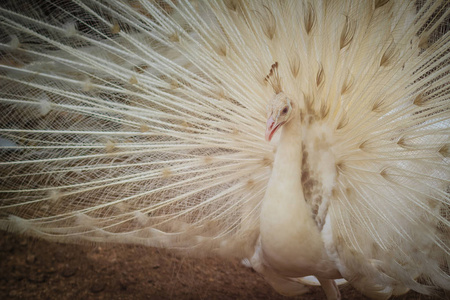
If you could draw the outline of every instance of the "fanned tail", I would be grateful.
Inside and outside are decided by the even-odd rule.
[[[251,86],[254,79],[236,65],[218,61],[216,52],[212,51],[220,29],[218,21],[200,18],[200,11],[185,1],[178,5],[142,3],[135,7],[119,3],[91,2],[73,2],[71,7],[49,5],[50,12],[28,9],[22,14],[7,7],[2,9],[2,25],[9,34],[3,37],[3,55],[0,75],[3,83],[1,107],[3,112],[1,135],[6,144],[1,148],[2,216],[1,227],[60,241],[88,240],[133,243],[174,248],[217,249],[219,245],[225,249],[224,241],[246,244],[257,237],[258,208],[270,170],[272,155],[262,136],[265,105],[261,90]],[[61,21],[46,14],[64,15]],[[205,29],[197,23],[212,23]],[[235,87],[237,80],[243,88]],[[213,12],[213,6],[205,11]]]

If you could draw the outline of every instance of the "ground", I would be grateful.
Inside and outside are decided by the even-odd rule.
[[[324,299],[324,295],[320,288],[311,288],[310,292],[300,297],[288,298],[277,294],[258,274],[242,265],[239,261],[224,261],[212,258],[202,259],[194,259],[177,256],[166,251],[131,245],[71,245],[54,243],[11,234],[0,231],[0,299],[163,299]],[[349,287],[341,288],[343,299],[368,299]],[[410,293],[397,299],[432,299],[414,293]]]

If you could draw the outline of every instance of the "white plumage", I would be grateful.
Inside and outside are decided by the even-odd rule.
[[[0,228],[58,241],[75,242],[83,241],[133,243],[169,248],[192,255],[216,255],[245,259],[281,293],[296,294],[304,292],[302,276],[313,275],[319,279],[329,299],[340,298],[334,279],[343,278],[363,293],[374,298],[386,298],[412,289],[427,295],[435,289],[450,290],[449,108],[450,36],[448,32],[449,5],[447,1],[192,1],[72,1],[56,2],[10,1],[0,5],[0,202]]]

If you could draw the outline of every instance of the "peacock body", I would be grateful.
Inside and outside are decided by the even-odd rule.
[[[339,298],[339,292],[333,280],[342,277],[368,297],[385,298],[412,290],[429,295],[434,289],[450,290],[450,203],[449,192],[450,64],[449,3],[445,1],[144,1],[78,0],[56,2],[44,1],[8,1],[0,6],[0,228],[56,241],[129,243],[168,248],[192,255],[215,255],[244,259],[282,293],[295,295],[304,291],[301,276],[316,275],[330,298]]]

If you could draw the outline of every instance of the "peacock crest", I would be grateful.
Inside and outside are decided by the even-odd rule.
[[[276,95],[282,92],[281,78],[278,71],[278,62],[274,62],[276,63],[272,64],[268,75],[265,77],[264,81],[268,83],[272,88]]]

